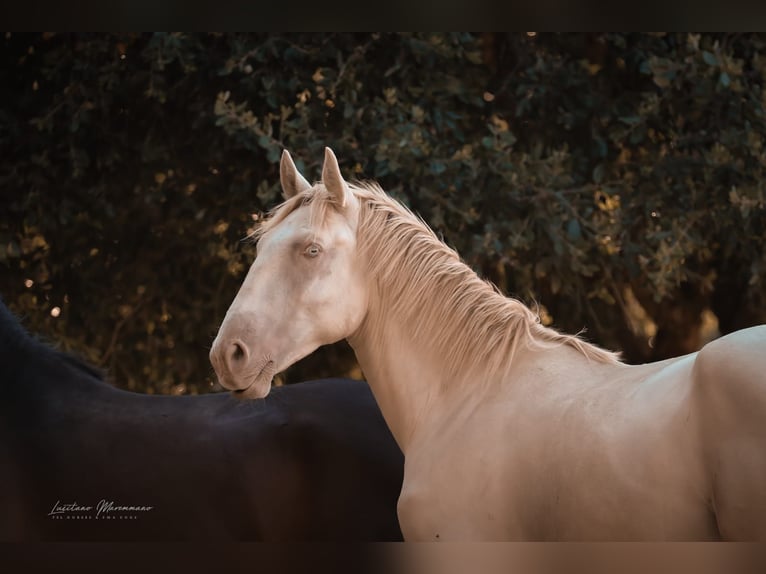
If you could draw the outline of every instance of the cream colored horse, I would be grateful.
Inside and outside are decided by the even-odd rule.
[[[405,458],[405,479],[397,510],[406,540],[663,540],[766,539],[766,327],[756,327],[722,337],[695,354],[637,367],[622,364],[616,356],[584,341],[542,326],[536,316],[518,301],[504,297],[478,277],[413,214],[374,185],[352,185],[343,180],[335,156],[327,148],[321,183],[312,185],[299,174],[286,151],[281,160],[281,182],[286,200],[259,229],[258,255],[225,318],[210,353],[221,384],[244,398],[268,395],[273,375],[323,345],[347,337]]]

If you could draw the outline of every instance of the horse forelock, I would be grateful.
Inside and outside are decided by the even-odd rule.
[[[330,194],[322,184],[316,184],[310,188],[286,200],[271,210],[266,217],[250,236],[255,242],[281,223],[292,213],[303,207],[310,209],[309,218],[310,226],[322,226],[327,219],[327,214],[330,209],[339,209]]]

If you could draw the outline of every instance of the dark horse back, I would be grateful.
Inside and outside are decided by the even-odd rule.
[[[395,511],[403,473],[403,458],[382,417],[368,386],[361,382],[333,378],[277,388],[264,400],[241,402],[226,394],[186,397],[149,396],[118,390],[104,382],[95,369],[29,338],[0,301],[0,509],[0,540],[262,540],[353,541],[402,540]]]

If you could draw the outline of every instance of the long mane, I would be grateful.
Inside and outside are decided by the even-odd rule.
[[[376,283],[378,293],[385,298],[387,315],[397,318],[401,324],[410,325],[410,334],[414,341],[437,352],[443,359],[446,372],[473,372],[490,376],[508,369],[519,347],[544,350],[566,345],[576,350],[589,360],[601,363],[619,363],[618,354],[604,350],[574,335],[564,334],[541,324],[539,316],[518,300],[504,296],[490,283],[482,279],[416,215],[373,183],[353,183],[348,186],[361,203],[357,240],[361,259],[367,263],[370,279]],[[303,206],[311,208],[310,221],[322,224],[328,209],[335,208],[325,187],[318,184],[277,207],[257,231],[258,237],[276,226],[293,211]]]

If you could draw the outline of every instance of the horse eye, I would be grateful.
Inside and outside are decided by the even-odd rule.
[[[312,243],[307,247],[305,251],[305,255],[312,258],[317,257],[321,251],[321,249],[319,245],[315,243]]]

